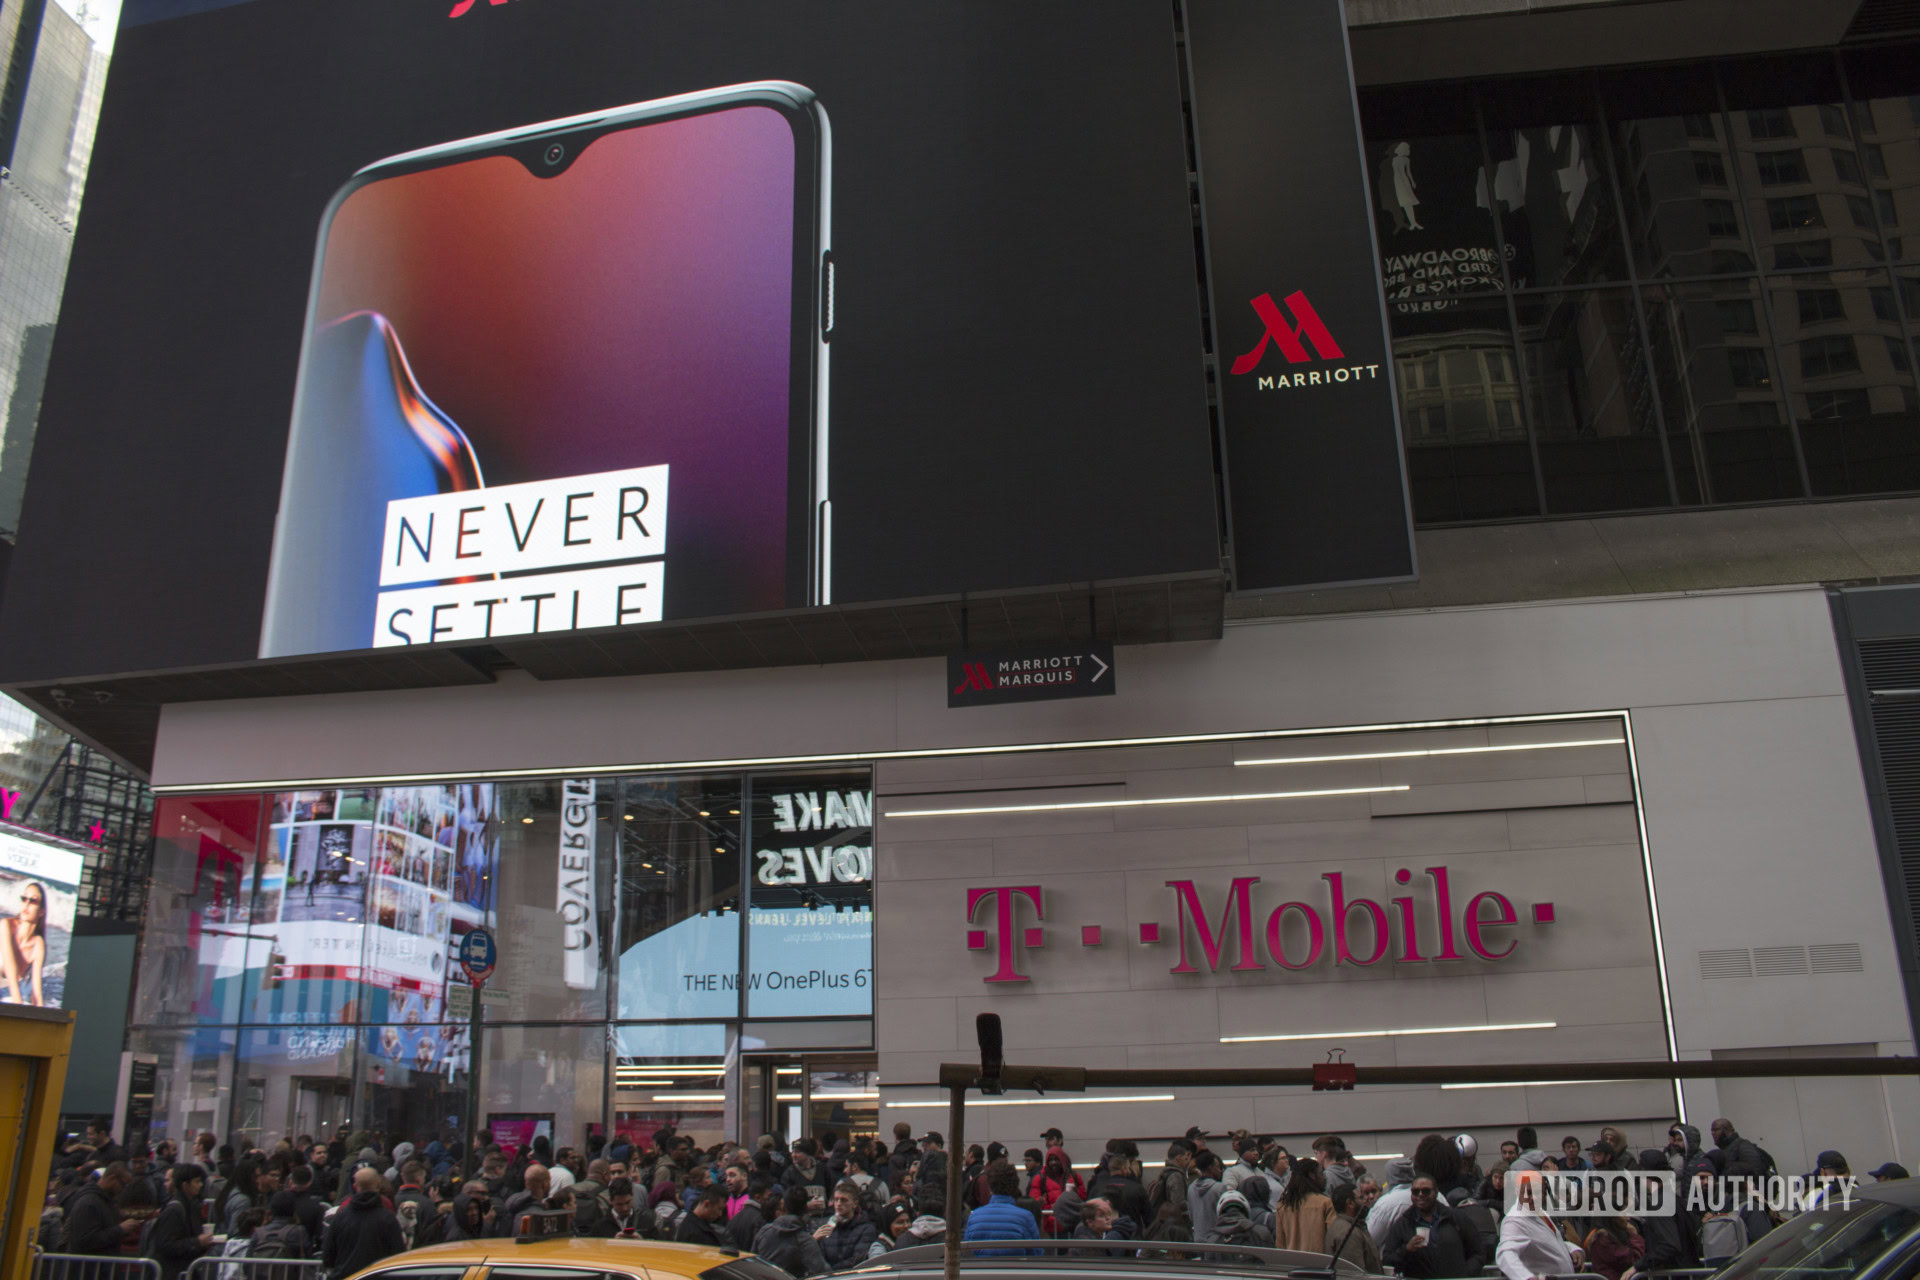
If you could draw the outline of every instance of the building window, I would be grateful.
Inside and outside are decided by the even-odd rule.
[[[1895,371],[1904,373],[1910,371],[1910,359],[1906,344],[1902,339],[1891,335],[1884,337],[1890,362]]]
[[[1821,227],[1825,225],[1817,198],[1811,194],[1770,199],[1766,201],[1770,228],[1776,232],[1784,232]]]
[[[1862,418],[1870,416],[1871,410],[1868,393],[1863,389],[1808,393],[1806,398],[1809,419],[1813,421],[1831,421],[1850,418]]]
[[[1900,223],[1894,194],[1891,190],[1875,189],[1874,199],[1881,222],[1885,227],[1892,227]]]
[[[1846,319],[1840,292],[1835,289],[1803,289],[1798,291],[1799,322],[1803,325]]]
[[[1890,323],[1898,323],[1898,318],[1895,312],[1891,288],[1883,286],[1869,288],[1869,294],[1875,318],[1880,321]]]
[[[1830,267],[1833,263],[1831,240],[1819,239],[1776,245],[1775,250],[1775,269],[1785,270],[1795,268]]]
[[[1731,200],[1707,199],[1702,201],[1706,216],[1709,237],[1739,239],[1741,235],[1736,208]]]
[[[1727,351],[1732,383],[1736,388],[1750,390],[1771,389],[1771,379],[1765,352],[1761,349],[1748,347],[1735,347]]]
[[[1788,150],[1757,152],[1754,156],[1760,180],[1763,185],[1778,185],[1801,184],[1810,181],[1803,154],[1799,148]]]
[[[1838,104],[1820,104],[1819,111],[1824,131],[1831,137],[1846,138],[1850,136],[1845,113]]]
[[[1699,184],[1724,187],[1728,185],[1726,172],[1722,157],[1716,153],[1695,151],[1693,155],[1694,173]]]
[[[1756,311],[1751,299],[1722,299],[1715,302],[1715,311],[1722,334],[1757,335],[1758,329]]]
[[[1871,177],[1883,179],[1887,177],[1887,168],[1883,148],[1878,144],[1866,144],[1863,149],[1866,159],[1866,170]]]
[[[1802,376],[1808,378],[1821,377],[1856,372],[1860,369],[1858,354],[1851,335],[1833,335],[1803,340],[1800,344]]]
[[[1856,185],[1864,185],[1864,180],[1859,161],[1854,152],[1836,148],[1831,153],[1837,180]]]
[[[1688,138],[1714,140],[1717,136],[1712,116],[1708,114],[1687,114],[1682,117],[1684,131]]]
[[[1856,228],[1870,232],[1877,232],[1872,205],[1864,196],[1848,195],[1846,199],[1852,221]]]
[[[1749,132],[1755,139],[1788,138],[1796,136],[1796,130],[1789,111],[1784,108],[1770,108],[1747,111]]]

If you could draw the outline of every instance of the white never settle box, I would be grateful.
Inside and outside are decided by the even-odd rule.
[[[659,621],[663,615],[664,562],[605,564],[665,554],[669,466],[661,465],[396,500],[388,504],[379,583],[383,587],[416,582],[435,584],[379,592],[373,647],[472,640]]]

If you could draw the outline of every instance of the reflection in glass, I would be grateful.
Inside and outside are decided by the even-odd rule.
[[[133,1053],[153,1055],[156,1060],[155,1091],[149,1141],[156,1144],[165,1139],[173,1141],[181,1159],[191,1158],[193,1136],[204,1131],[217,1131],[225,1128],[235,1049],[235,1031],[206,1025],[162,1028],[136,1028],[129,1034],[128,1047]],[[160,797],[158,802],[163,808],[176,799],[172,797]]]
[[[420,1026],[405,1024],[366,1027],[360,1032],[358,1127],[386,1134],[390,1142],[409,1141],[421,1152],[433,1140],[447,1144],[461,1139],[464,1132],[469,1054],[468,1029],[465,1025]]]
[[[1906,342],[1893,303],[1893,287],[1883,270],[1795,278],[1791,286],[1771,289],[1772,316],[1785,367],[1785,388],[1804,443],[1813,491],[1820,495],[1883,492],[1920,487],[1920,410]]]
[[[1856,185],[1868,185],[1892,259],[1906,259],[1914,239],[1910,234],[1920,223],[1920,93],[1916,93],[1913,47],[1909,45],[1853,50],[1844,55],[1849,85],[1855,100],[1854,123],[1864,160],[1865,177],[1854,179]]]
[[[750,917],[747,1017],[871,1016],[873,1004],[872,792],[870,770],[755,777],[752,783]]]
[[[1727,122],[1719,110],[1712,77],[1696,68],[1657,68],[1601,74],[1599,83],[1610,110],[1614,154],[1621,169],[1621,187],[1627,208],[1625,221],[1636,267],[1641,276],[1695,276],[1753,269],[1732,178]]]
[[[1644,358],[1630,293],[1622,288],[1522,296],[1516,299],[1528,373],[1528,388],[1550,512],[1558,513],[1670,506],[1674,500],[1666,478],[1667,463],[1655,418],[1652,376]]]
[[[496,1142],[521,1146],[546,1124],[554,1147],[569,1146],[583,1150],[590,1131],[599,1126],[603,1114],[608,1052],[607,1026],[601,1024],[584,1026],[489,1025],[483,1030],[480,1126],[493,1130]],[[406,1106],[405,1102],[389,1101],[389,1105]]]
[[[1674,461],[1685,493],[1704,475],[1705,500],[1719,502],[1802,496],[1799,470],[1753,280],[1652,287],[1643,292],[1658,378],[1658,388]],[[1815,294],[1804,305],[1823,308],[1828,302]]]
[[[242,1030],[240,1034],[231,1129],[249,1143],[270,1145],[282,1136],[310,1135],[323,1144],[349,1127],[355,1044],[355,1029],[336,1025],[311,1025]]]
[[[630,778],[621,785],[619,823],[619,1018],[726,1018],[738,1016],[740,960],[740,848],[743,799],[739,777]]]
[[[1539,514],[1507,304],[1500,298],[1448,299],[1431,310],[1392,314],[1392,338],[1415,519],[1430,523]]]
[[[614,1028],[615,1077],[614,1098],[614,1132],[640,1150],[654,1147],[656,1131],[669,1121],[704,1147],[726,1136],[723,1131],[727,1045],[726,1027],[715,1024],[683,1024],[667,1026],[618,1026]]]
[[[1478,190],[1478,203],[1497,212],[1512,286],[1517,289],[1624,280],[1625,266],[1614,202],[1595,116],[1597,102],[1588,75],[1572,75],[1521,85],[1496,82],[1481,88],[1480,98],[1491,171]]]
[[[495,892],[499,903],[498,972],[489,984],[506,999],[483,1010],[487,1021],[603,1019],[607,1016],[607,976],[610,959],[603,944],[610,921],[615,834],[611,818],[620,784],[591,778],[500,784],[496,789],[499,840]]]
[[[135,1022],[145,1024],[230,1023],[238,1020],[252,924],[261,799],[258,795],[166,796],[156,801],[154,852],[141,966],[135,1004]]]
[[[751,929],[747,943],[747,1017],[870,1017],[874,1011],[874,777],[867,769],[753,778]]]

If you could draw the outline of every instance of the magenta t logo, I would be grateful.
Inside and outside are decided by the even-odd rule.
[[[1024,897],[1031,903],[1036,921],[1044,919],[1041,885],[993,888],[972,888],[968,890],[967,903],[968,922],[971,926],[981,902],[990,900],[995,904],[993,938],[998,963],[995,972],[984,980],[988,982],[1027,982],[1029,977],[1015,969],[1016,948],[1038,949],[1044,941],[1044,929],[1030,926],[1017,934],[1015,923],[1018,898]],[[969,928],[967,945],[970,950],[988,949],[988,930]]]

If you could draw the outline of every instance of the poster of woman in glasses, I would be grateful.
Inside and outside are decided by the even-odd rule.
[[[0,830],[0,1002],[55,1007],[61,1005],[76,904],[76,893],[83,863],[82,855],[54,844]]]

